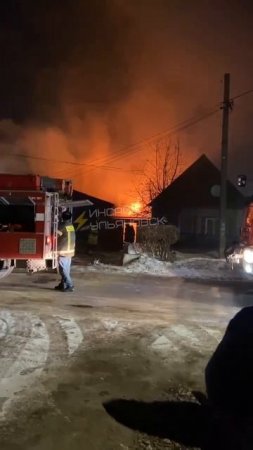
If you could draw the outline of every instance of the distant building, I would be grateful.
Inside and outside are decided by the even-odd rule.
[[[112,250],[116,247],[122,246],[123,239],[122,236],[122,231],[114,232],[108,226],[114,213],[115,204],[102,199],[89,195],[89,194],[74,190],[73,195],[73,200],[80,200],[87,199],[91,201],[93,205],[86,207],[78,207],[73,209],[73,223],[76,229],[77,249],[77,253],[81,253],[87,251],[88,243],[92,229],[97,231],[97,242],[99,247],[106,250]]]
[[[115,206],[113,203],[107,201],[90,195],[89,194],[74,190],[73,193],[73,199],[74,201],[87,199],[91,201],[93,205],[86,207],[80,207],[74,208],[73,213],[73,221],[75,225],[76,231],[83,231],[87,230],[88,226],[93,223],[94,225],[98,222],[104,220],[113,215],[114,210]]]
[[[166,217],[169,223],[176,225],[180,231],[180,241],[188,247],[193,247],[198,246],[211,248],[217,246],[219,241],[219,219],[220,197],[220,172],[214,164],[204,154],[198,159],[175,180],[160,194],[150,203],[152,210],[152,216],[157,218]],[[229,180],[227,183],[227,242],[228,244],[235,240],[239,239],[241,223],[245,204],[245,198]]]

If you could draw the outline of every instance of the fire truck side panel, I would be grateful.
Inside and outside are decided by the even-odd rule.
[[[0,233],[0,259],[15,259],[19,260],[34,259],[40,259],[44,258],[44,233],[37,233],[9,232]]]
[[[51,248],[51,231],[50,227],[51,221],[49,213],[51,205],[50,200],[52,199],[46,193],[39,191],[15,191],[8,190],[4,191],[0,191],[0,197],[5,199],[7,206],[11,203],[15,213],[16,204],[19,205],[22,200],[29,199],[30,204],[29,209],[29,217],[25,217],[25,209],[21,217],[19,213],[15,219],[17,222],[16,226],[22,229],[7,230],[9,231],[0,233],[0,259],[4,259],[8,258],[20,260],[21,259],[39,259],[50,258],[52,257]],[[22,226],[19,225],[19,220],[25,223],[26,230],[23,231]],[[47,217],[47,225],[45,228],[46,218]],[[45,213],[47,209],[47,215]]]

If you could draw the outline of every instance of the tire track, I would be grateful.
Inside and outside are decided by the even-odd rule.
[[[0,355],[0,379],[6,376],[6,374],[15,360],[17,359],[20,353],[26,344],[31,332],[31,325],[29,315],[27,314],[16,312],[11,312],[8,310],[0,310],[0,318],[5,324],[5,336],[3,336],[1,340]]]
[[[48,356],[46,365],[51,367],[61,365],[66,359],[66,355],[68,355],[68,349],[67,338],[59,322],[53,317],[45,317],[44,319],[47,325],[48,333],[50,337],[50,344]]]
[[[210,351],[216,347],[218,342],[222,339],[223,331],[210,326],[187,324],[176,324],[160,331],[158,335],[154,336],[150,346],[153,350],[162,352],[179,353],[181,352],[185,354],[194,351],[201,354]]]
[[[45,323],[37,316],[32,315],[30,316],[31,330],[31,334],[24,347],[7,373],[6,377],[11,377],[17,374],[25,374],[33,371],[38,370],[42,371],[44,366],[46,363],[49,350],[50,340]]]
[[[77,350],[83,341],[83,334],[81,329],[72,318],[40,316],[29,313],[23,313],[6,310],[0,311],[1,337],[0,370],[0,405],[2,405],[2,410],[0,413],[0,419],[5,419],[15,399],[18,399],[18,394],[28,389],[36,382],[38,383],[41,376],[44,370],[49,367],[58,367],[65,363]]]
[[[68,355],[71,356],[79,347],[82,344],[83,340],[83,334],[80,328],[76,322],[75,323],[74,319],[59,318],[57,319],[61,326],[65,334],[67,339],[68,349]]]

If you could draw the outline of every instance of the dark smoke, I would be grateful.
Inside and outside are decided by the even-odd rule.
[[[230,71],[232,80],[232,95],[253,88],[252,28],[251,23],[253,8],[250,1],[229,0],[192,0],[188,2],[177,0],[64,0],[60,1],[38,0],[11,0],[0,5],[0,46],[1,56],[0,85],[1,151],[8,153],[20,153],[98,165],[116,151],[185,119],[204,113],[221,100],[223,74]],[[72,176],[78,188],[119,202],[128,199],[137,177],[117,170],[95,169],[88,166],[78,167],[42,161],[3,156],[2,171],[27,170],[55,176]],[[237,170],[249,172],[253,133],[251,125],[253,94],[237,100],[231,117],[230,150],[230,176],[234,177]],[[183,132],[178,132],[185,167],[204,152],[215,162],[219,164],[220,133],[221,115],[218,115]],[[129,169],[143,168],[152,148],[144,145],[141,151],[130,157],[109,161],[106,165]],[[12,123],[15,132],[7,134],[2,131]]]

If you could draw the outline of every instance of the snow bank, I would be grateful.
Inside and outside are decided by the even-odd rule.
[[[188,258],[184,260],[177,261],[173,263],[161,261],[146,255],[141,255],[139,259],[126,266],[113,266],[100,263],[97,259],[93,264],[86,266],[81,266],[79,261],[79,265],[74,267],[75,272],[101,272],[127,274],[127,273],[136,274],[145,274],[164,277],[179,277],[189,279],[202,279],[225,280],[234,280],[251,279],[249,276],[236,270],[231,270],[226,261],[217,259],[200,257]]]

